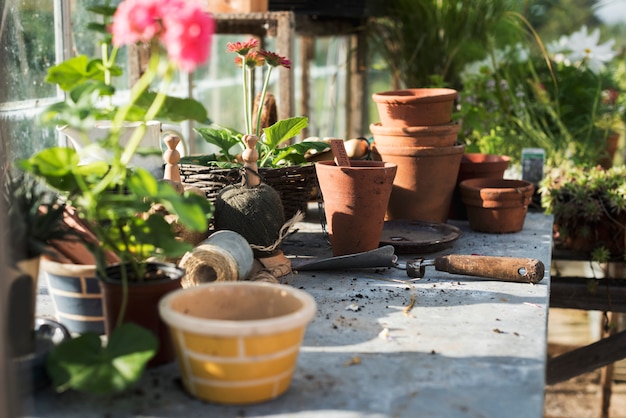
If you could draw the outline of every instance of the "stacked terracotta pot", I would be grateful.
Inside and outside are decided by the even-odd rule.
[[[376,103],[381,122],[369,126],[375,140],[372,146],[374,157],[383,161],[397,164],[397,172],[387,210],[386,219],[391,220],[396,219],[415,220],[440,223],[447,221],[451,201],[456,185],[457,175],[465,146],[456,142],[460,127],[458,123],[451,120],[454,103],[457,94],[455,90],[443,88],[417,88],[377,93],[372,96]]]

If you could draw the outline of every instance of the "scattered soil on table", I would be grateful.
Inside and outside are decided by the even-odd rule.
[[[600,369],[594,371],[554,385],[546,386],[544,410],[544,418],[601,418],[601,400]],[[592,343],[595,339],[593,335],[597,318],[591,317],[586,311],[551,308],[549,315],[548,338],[548,356],[556,356],[577,347]],[[616,364],[610,402],[609,418],[626,418],[626,361],[621,361]]]

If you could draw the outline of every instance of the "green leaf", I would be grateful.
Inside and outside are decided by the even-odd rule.
[[[313,141],[308,141],[304,142],[300,142],[283,148],[278,149],[272,161],[272,165],[276,166],[282,161],[288,161],[295,165],[307,162],[304,156],[308,150],[314,150],[320,152],[326,150],[328,147],[328,143]]]
[[[283,142],[298,135],[302,130],[308,126],[308,118],[300,116],[277,121],[276,123],[269,127],[264,128],[263,141],[270,149],[274,150]]]
[[[194,99],[186,98],[180,98],[172,96],[166,96],[165,100],[155,119],[165,121],[178,122],[191,119],[201,123],[206,123],[208,118],[207,110],[201,103]],[[147,110],[152,104],[157,94],[153,92],[146,92],[139,97],[136,103],[137,106]]]
[[[97,394],[104,394],[118,392],[126,390],[139,380],[147,363],[154,355],[158,347],[158,341],[152,332],[135,324],[127,323],[116,328],[108,338],[108,344],[103,348],[99,335],[92,332],[85,333],[78,337],[60,344],[51,351],[47,360],[47,370],[53,385],[59,391],[70,389]]]
[[[45,79],[47,83],[58,84],[61,89],[68,91],[74,87],[79,85],[87,81],[92,80],[104,82],[105,78],[101,59],[91,59],[85,55],[79,55],[50,68]]]
[[[226,127],[218,127],[216,128],[208,127],[202,128],[194,128],[194,131],[198,133],[207,143],[217,146],[222,154],[229,160],[232,160],[230,150],[237,145],[242,146],[242,134]],[[239,147],[239,151],[243,151],[243,149]]]

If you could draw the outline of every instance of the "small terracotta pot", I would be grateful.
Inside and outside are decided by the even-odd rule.
[[[174,361],[175,357],[171,339],[167,327],[160,318],[158,312],[158,302],[166,294],[181,287],[181,280],[184,275],[184,270],[171,263],[154,262],[148,264],[148,269],[165,271],[169,278],[146,281],[129,281],[127,289],[128,295],[124,322],[133,322],[151,331],[159,339],[159,347],[157,353],[148,363],[148,368]],[[124,289],[121,279],[120,265],[116,264],[107,268],[107,278],[102,277],[96,272],[101,287],[104,306],[105,320],[105,328],[107,336],[111,334],[116,327],[122,304]]]
[[[223,404],[247,404],[261,402],[276,398],[289,388],[306,327],[316,314],[316,301],[306,292],[284,285],[250,281],[214,282],[172,292],[159,302],[159,314],[169,327],[173,338],[184,387],[188,393],[200,399]]]
[[[456,183],[458,168],[466,145],[461,144],[449,147],[383,147],[374,143],[372,147],[374,158],[397,164],[398,172],[395,178],[390,198],[386,216],[388,220],[401,219],[440,223],[446,222],[452,196]]]
[[[535,187],[533,183],[522,180],[501,179],[493,178],[476,178],[465,180],[459,184],[462,200],[466,206],[470,228],[476,231],[491,233],[509,233],[518,232],[522,230],[529,203],[531,202]]]
[[[456,90],[444,88],[416,88],[412,89],[405,89],[376,93],[371,96],[376,103],[382,126],[393,127],[425,126],[446,124],[450,122],[455,99],[458,95]]]
[[[504,174],[510,163],[510,157],[506,156],[480,153],[465,153],[462,157],[457,178],[457,185],[455,188],[450,206],[449,219],[463,220],[467,220],[467,212],[465,206],[462,201],[458,186],[462,181],[473,178],[503,178]]]
[[[369,125],[375,141],[378,145],[390,147],[396,146],[401,147],[445,147],[452,146],[457,141],[460,125],[456,121],[441,125],[402,127],[394,127],[384,126],[379,123]]]
[[[336,166],[334,161],[322,161],[315,164],[320,190],[323,197],[325,215],[333,256],[338,256],[368,251],[378,248],[384,224],[385,214],[397,169],[396,164],[379,161],[350,160],[351,167]]]

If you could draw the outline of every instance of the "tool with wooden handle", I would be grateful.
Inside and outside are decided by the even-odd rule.
[[[422,278],[425,274],[425,268],[428,266],[434,266],[437,271],[447,272],[453,274],[467,275],[485,278],[490,278],[502,281],[533,283],[539,283],[543,278],[545,269],[544,265],[540,260],[528,258],[521,258],[490,256],[469,255],[445,255],[431,260],[419,259],[415,259],[411,260],[406,263],[406,271],[408,276],[416,278]]]

